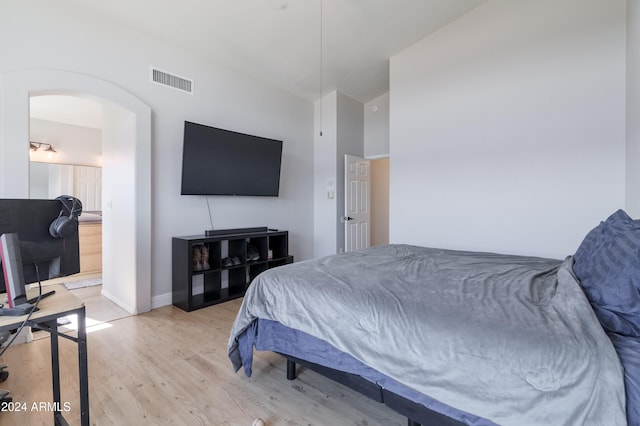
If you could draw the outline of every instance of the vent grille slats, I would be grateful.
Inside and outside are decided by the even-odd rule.
[[[151,66],[151,82],[157,84],[167,87],[182,91],[186,93],[193,94],[193,80],[181,77],[167,72]]]

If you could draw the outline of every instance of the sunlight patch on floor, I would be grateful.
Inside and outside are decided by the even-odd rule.
[[[98,331],[106,329],[113,327],[112,323],[101,321],[96,320],[86,316],[86,332],[89,333]],[[66,330],[71,331],[78,331],[78,320],[77,315],[70,315],[63,318],[69,322],[64,324],[59,325]]]

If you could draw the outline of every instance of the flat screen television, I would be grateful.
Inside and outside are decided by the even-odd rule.
[[[282,141],[240,133],[185,121],[184,130],[181,195],[226,195],[249,196],[266,196],[277,197],[279,193],[282,147]]]
[[[43,280],[80,273],[79,246],[78,232],[66,238],[60,239],[53,238],[49,233],[49,226],[59,215],[63,207],[61,202],[57,200],[15,199],[0,199],[0,234],[18,233],[18,236],[25,284],[38,282],[38,278]],[[7,292],[3,274],[0,274],[0,293]],[[38,267],[38,273],[36,273],[36,263]]]

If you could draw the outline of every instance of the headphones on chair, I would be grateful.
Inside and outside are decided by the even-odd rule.
[[[55,198],[63,204],[63,210],[61,210],[58,217],[49,225],[49,233],[54,238],[61,239],[66,238],[74,234],[78,229],[78,218],[82,212],[82,204],[80,200],[72,196],[67,195],[63,195]]]

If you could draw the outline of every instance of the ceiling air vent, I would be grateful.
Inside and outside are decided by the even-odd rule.
[[[185,92],[193,95],[193,80],[187,79],[161,70],[153,67],[151,67],[151,82]]]

